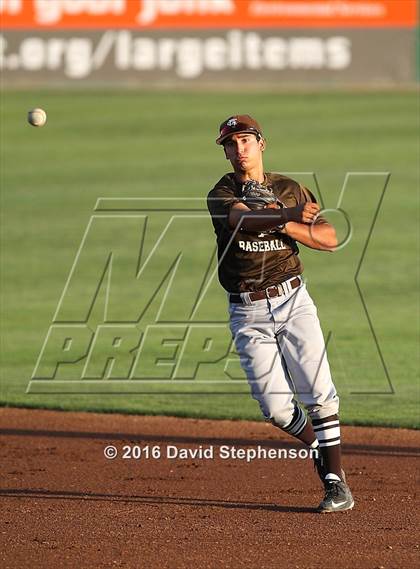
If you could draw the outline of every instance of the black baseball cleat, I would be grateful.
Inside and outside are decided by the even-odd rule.
[[[350,490],[345,481],[326,480],[325,483],[325,494],[324,498],[318,507],[318,512],[323,513],[351,510],[355,504]]]

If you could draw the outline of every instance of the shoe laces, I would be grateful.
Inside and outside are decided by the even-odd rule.
[[[326,481],[326,486],[325,499],[337,497],[339,492],[339,481],[331,480],[333,481]]]

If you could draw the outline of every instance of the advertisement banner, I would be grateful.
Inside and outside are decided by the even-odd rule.
[[[264,82],[271,85],[298,84],[404,84],[416,82],[417,0],[0,0],[0,66],[4,86],[79,84],[112,84],[116,81],[137,86],[167,86],[196,83],[212,85],[221,81],[226,85],[250,82]]]
[[[0,0],[1,28],[6,29],[136,29],[199,29],[238,28],[242,29],[275,28],[332,28],[355,27],[372,28],[395,27],[412,27],[416,26],[417,0]]]
[[[86,82],[117,84],[170,86],[177,83],[189,84],[198,83],[222,86],[237,85],[242,82],[251,86],[266,83],[274,86],[279,84],[354,83],[388,84],[391,80],[397,83],[413,81],[415,76],[415,34],[403,29],[387,29],[371,30],[368,35],[364,30],[291,30],[231,30],[195,32],[187,35],[183,32],[138,32],[131,30],[36,32],[13,32],[0,37],[0,66],[3,70],[3,84],[58,84],[69,81],[79,84]]]

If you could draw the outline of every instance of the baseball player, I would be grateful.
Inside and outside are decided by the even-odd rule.
[[[266,420],[316,450],[315,464],[326,491],[317,510],[324,513],[353,509],[354,502],[341,465],[340,426],[338,414],[339,400],[331,376],[323,337],[315,306],[302,279],[303,266],[299,258],[297,242],[315,249],[332,252],[337,245],[335,228],[319,215],[320,208],[311,192],[297,182],[281,174],[264,172],[263,159],[266,143],[260,125],[249,114],[228,117],[221,125],[217,144],[223,146],[225,156],[234,170],[222,177],[208,195],[207,202],[217,238],[220,282],[228,296],[231,332],[253,396],[258,402]]]

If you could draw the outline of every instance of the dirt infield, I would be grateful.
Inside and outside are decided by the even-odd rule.
[[[419,548],[416,538],[415,480],[420,431],[344,427],[344,457],[346,472],[356,500],[355,510],[348,512],[321,515],[314,511],[322,495],[321,485],[314,472],[311,459],[293,458],[295,446],[290,438],[265,423],[219,421],[9,409],[0,409],[2,483],[1,566],[7,568],[43,567],[248,568],[408,568],[420,567]],[[277,453],[281,458],[257,458],[248,462],[238,456],[238,449]],[[200,450],[212,458],[167,458],[183,449]],[[113,444],[119,453],[115,459],[105,459],[104,448]],[[141,459],[132,458],[140,449]],[[130,458],[121,458],[124,451]]]

